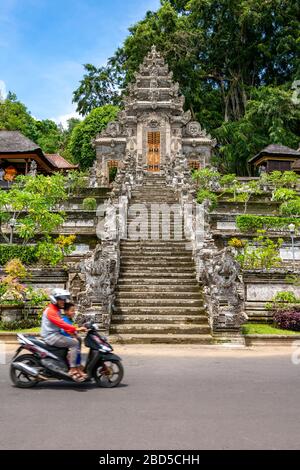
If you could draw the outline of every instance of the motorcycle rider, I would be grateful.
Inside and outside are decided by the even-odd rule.
[[[81,331],[86,331],[85,327],[79,328],[65,322],[62,318],[62,314],[61,310],[65,307],[65,302],[69,300],[70,294],[66,289],[57,288],[52,291],[50,298],[51,302],[46,308],[43,313],[42,319],[41,336],[48,345],[69,349],[69,356],[70,368],[69,373],[71,377],[78,381],[82,381],[86,378],[86,374],[77,366],[76,362],[79,344],[78,339],[74,336]],[[71,337],[65,336],[61,333],[61,329],[73,336]]]

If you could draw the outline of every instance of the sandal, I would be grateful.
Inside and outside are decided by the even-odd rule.
[[[72,379],[77,382],[82,382],[86,379],[85,378],[78,370],[71,370],[73,371],[69,371],[69,374]]]

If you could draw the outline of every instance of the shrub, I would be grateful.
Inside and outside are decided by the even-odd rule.
[[[210,208],[211,210],[215,208],[217,206],[218,198],[216,194],[206,189],[200,189],[197,193],[197,201],[200,205],[201,204],[206,200],[210,201]]]
[[[234,174],[227,174],[222,176],[220,180],[220,184],[222,188],[231,188],[233,184],[234,185],[238,183],[236,174],[232,173]]]
[[[219,172],[212,168],[204,168],[193,172],[192,177],[200,187],[209,190],[213,182],[217,183],[219,181],[220,177],[221,176]]]
[[[288,201],[293,199],[297,196],[297,192],[295,190],[287,188],[278,188],[274,193],[272,199],[273,200],[279,202],[283,202]]]
[[[40,326],[40,318],[37,316],[36,318],[30,319],[17,320],[12,322],[8,322],[2,321],[0,323],[0,330],[9,331],[19,330],[24,329],[28,329]]]
[[[243,269],[256,269],[269,270],[272,268],[277,267],[281,265],[282,261],[280,257],[280,248],[283,242],[283,240],[279,238],[276,242],[270,239],[266,236],[264,231],[258,231],[258,236],[253,239],[255,245],[251,245],[247,242],[242,252],[236,256],[237,261],[238,261]]]
[[[289,218],[269,216],[259,216],[246,214],[244,215],[237,216],[236,220],[236,224],[239,229],[243,232],[254,232],[259,229],[270,230],[268,229],[279,230],[283,230],[288,231],[288,225],[292,223],[299,227],[300,223],[300,218]]]
[[[230,239],[228,243],[229,246],[238,249],[242,249],[245,245],[245,241],[242,240],[238,238],[234,237],[235,238]]]
[[[11,244],[13,245],[5,244],[0,244],[0,265],[4,265],[12,259],[17,258],[23,263],[27,265],[34,264],[37,260],[36,247],[30,245],[26,246]]]
[[[55,266],[63,261],[64,257],[72,252],[74,248],[73,244],[76,238],[74,235],[66,236],[61,235],[54,240],[48,238],[38,244],[36,248],[37,256],[39,262],[43,265]]]
[[[296,309],[290,309],[292,310],[288,310],[277,312],[274,317],[274,321],[276,325],[277,326],[283,329],[293,330],[296,331],[300,331],[300,311]]]
[[[97,206],[97,202],[95,198],[89,197],[84,199],[82,205],[84,210],[96,210]]]
[[[300,199],[298,196],[298,198],[284,202],[281,204],[280,209],[279,208],[281,214],[287,216],[299,216],[300,214]]]
[[[291,308],[291,304],[295,304],[299,303],[299,299],[297,299],[294,293],[289,291],[281,291],[276,294],[272,299],[272,301],[265,304],[265,308],[268,310],[272,310],[276,312],[276,311],[289,309]]]

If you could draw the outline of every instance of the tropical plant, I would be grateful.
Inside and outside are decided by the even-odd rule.
[[[240,264],[243,269],[259,269],[268,271],[273,268],[278,267],[283,263],[280,256],[280,248],[284,240],[280,238],[276,241],[275,241],[267,237],[264,230],[257,231],[257,236],[253,239],[253,243],[246,243],[244,249],[235,257]]]
[[[47,293],[41,289],[34,289],[32,286],[28,287],[20,282],[29,277],[28,271],[19,259],[12,259],[4,267],[5,276],[0,279],[0,305],[7,305],[22,306],[26,301],[30,305],[35,305],[34,302],[41,302],[46,300]]]
[[[255,232],[259,229],[265,230],[282,231],[289,231],[288,227],[291,223],[295,224],[296,228],[300,226],[300,218],[285,217],[265,216],[261,216],[249,214],[241,215],[236,217],[236,225],[238,229],[242,232]]]
[[[13,243],[13,237],[15,233],[22,239],[25,245],[37,235],[47,235],[64,222],[64,213],[56,210],[59,204],[67,198],[67,194],[65,188],[65,178],[60,174],[56,174],[51,176],[37,175],[36,177],[28,176],[18,176],[15,183],[9,192],[0,189],[0,233],[6,243]],[[9,238],[3,230],[3,223],[9,223],[12,230]]]
[[[282,291],[275,294],[272,299],[271,302],[267,302],[264,307],[268,310],[271,310],[276,312],[282,310],[290,309],[292,303],[292,305],[300,303],[300,299],[297,299],[297,298],[293,292],[289,291]]]
[[[297,193],[295,190],[287,188],[280,188],[276,189],[272,196],[272,200],[278,202],[284,202],[292,200],[296,198],[297,197]]]
[[[300,216],[300,199],[298,196],[297,198],[285,202],[281,204],[279,209],[281,214],[285,216]]]
[[[218,202],[218,198],[216,194],[213,192],[206,189],[199,189],[197,193],[197,201],[200,205],[201,204],[206,200],[209,201],[210,206],[210,210],[212,210],[216,207]]]
[[[92,142],[96,137],[96,135],[102,131],[106,127],[108,123],[116,118],[119,108],[111,105],[107,105],[92,110],[90,114],[81,122],[75,127],[71,135],[69,143],[69,150],[75,162],[79,164],[81,169],[84,170],[91,167],[96,157],[96,152]]]
[[[85,210],[89,210],[91,211],[96,210],[97,206],[97,202],[95,198],[89,197],[90,198],[85,198],[82,203],[83,209]]]

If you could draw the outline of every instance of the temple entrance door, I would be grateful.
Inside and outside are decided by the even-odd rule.
[[[147,138],[148,146],[147,161],[148,171],[155,172],[159,171],[160,169],[160,132],[156,131],[152,132],[148,132],[148,140]]]

